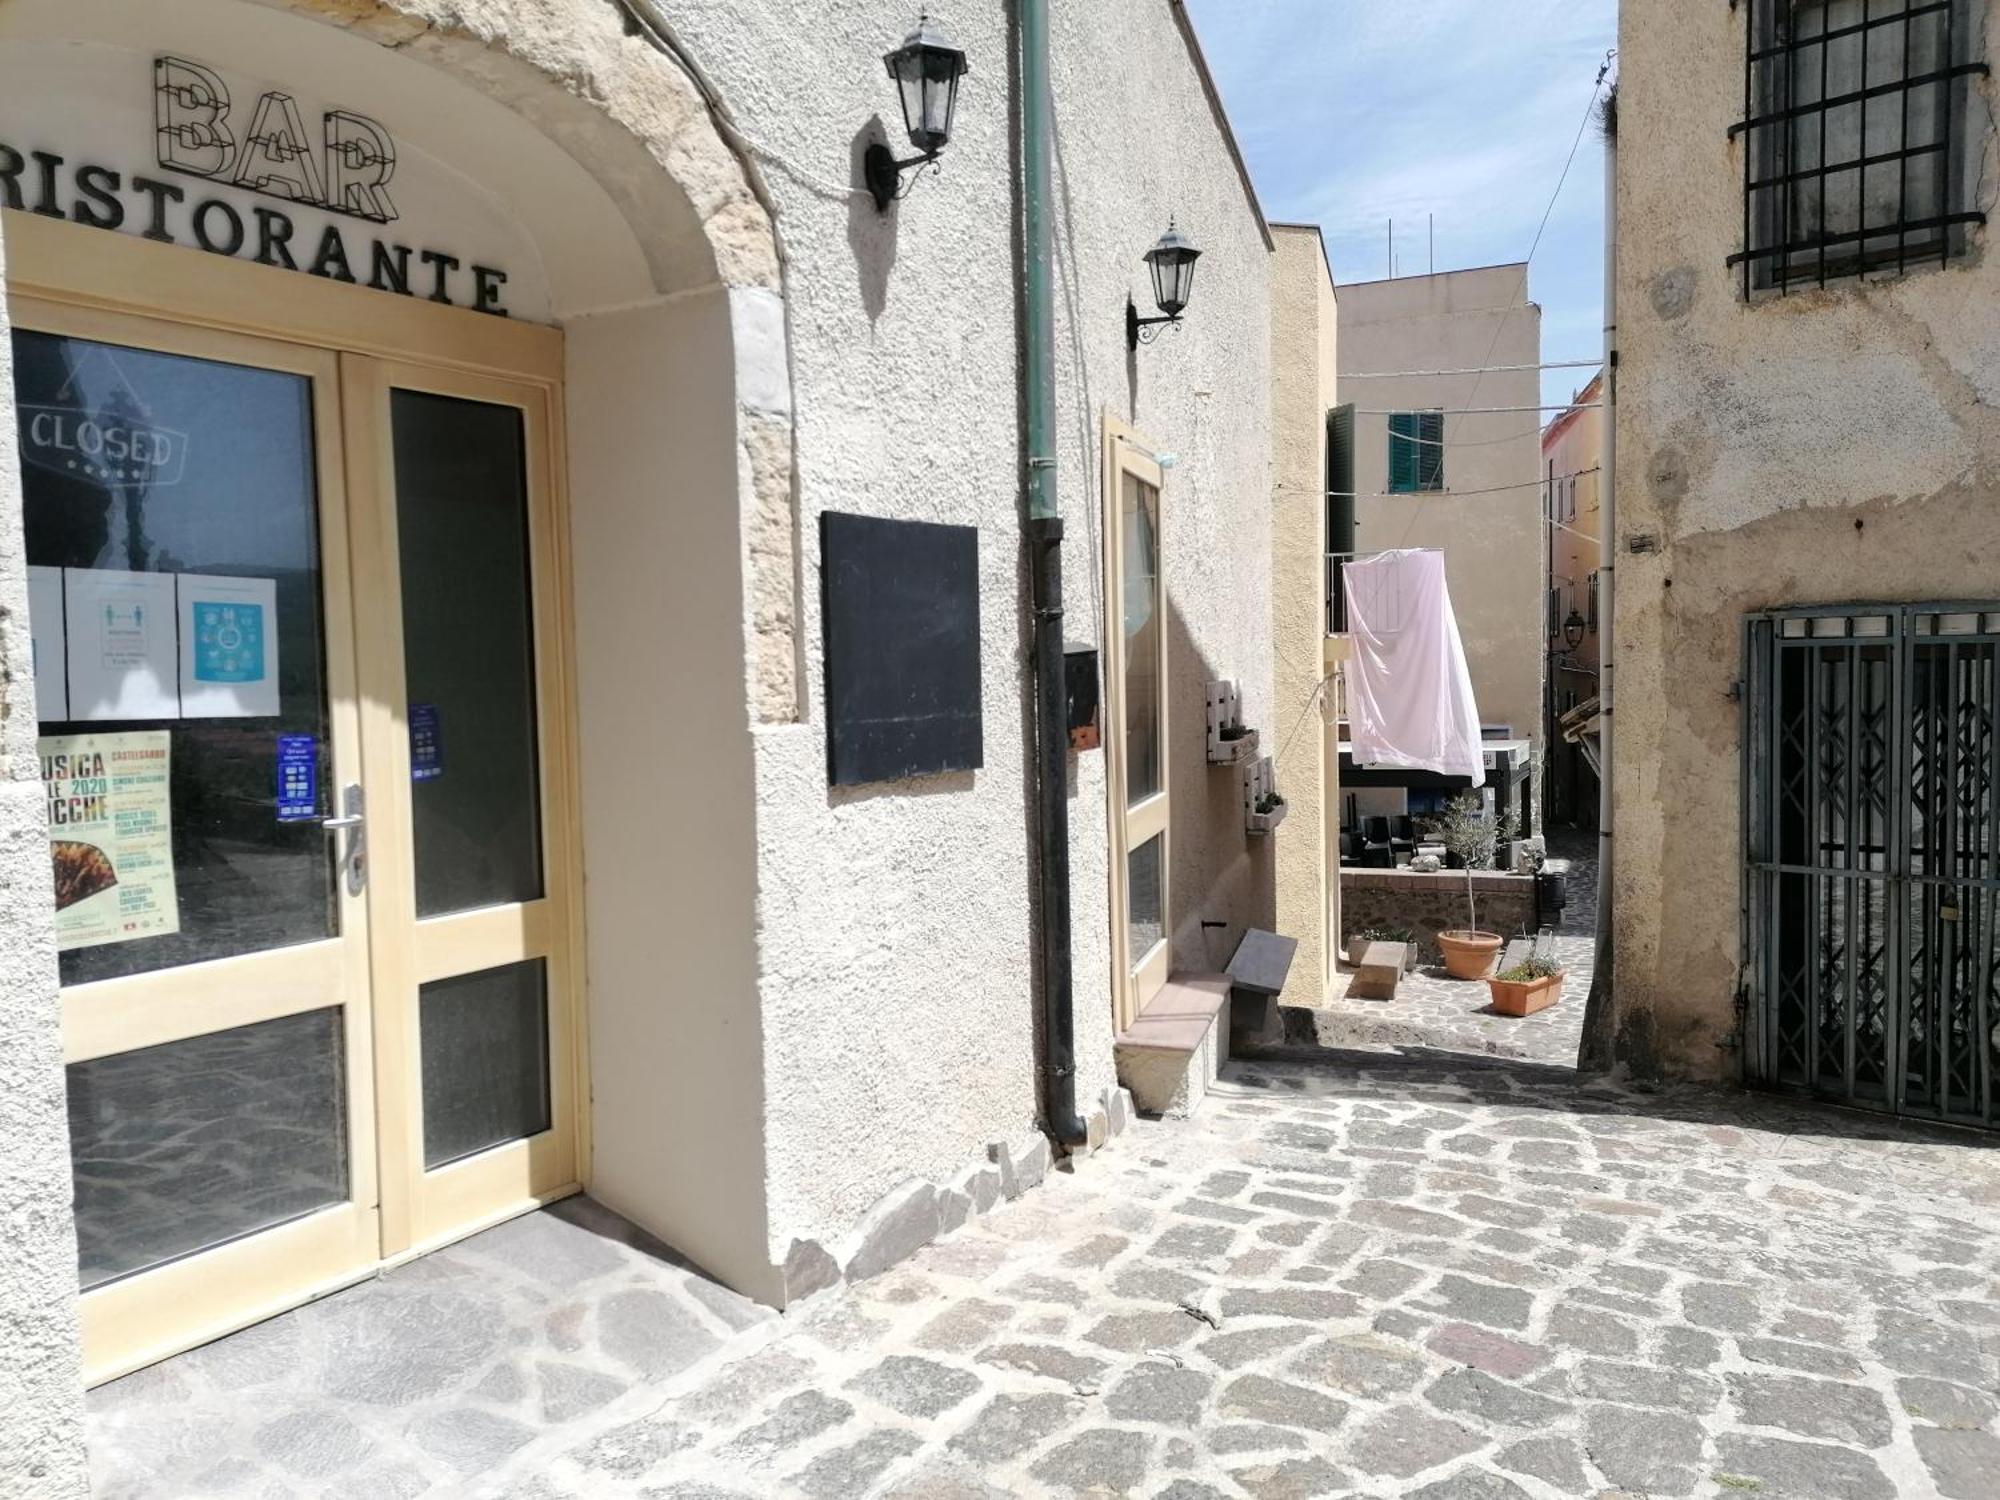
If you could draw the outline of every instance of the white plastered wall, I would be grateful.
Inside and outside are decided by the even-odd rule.
[[[907,1177],[946,1183],[998,1137],[1018,1141],[1038,1117],[1032,863],[1020,522],[1016,224],[1007,8],[966,5],[939,14],[972,61],[944,162],[885,217],[847,190],[860,149],[886,124],[904,145],[880,55],[900,42],[914,15],[890,0],[828,0],[804,27],[787,7],[729,7],[670,0],[662,7],[747,133],[783,158],[765,165],[785,249],[798,445],[804,721],[757,728],[760,979],[764,1000],[772,1258],[798,1239],[834,1243]],[[1066,635],[1093,647],[1101,640],[1100,417],[1109,407],[1177,458],[1165,494],[1168,585],[1174,606],[1175,957],[1180,966],[1219,969],[1248,921],[1270,925],[1269,852],[1246,841],[1234,779],[1202,764],[1202,693],[1208,675],[1238,677],[1260,723],[1272,722],[1269,620],[1268,249],[1167,0],[1109,6],[1061,0],[1053,6],[1057,153],[1058,483],[1066,526]],[[985,765],[974,773],[837,792],[826,785],[816,517],[827,509],[979,527]],[[1074,757],[1070,809],[1078,1100],[1087,1112],[1113,1082],[1103,754]],[[1175,214],[1205,250],[1186,327],[1128,358],[1121,325],[1128,290],[1151,309],[1140,258]]]

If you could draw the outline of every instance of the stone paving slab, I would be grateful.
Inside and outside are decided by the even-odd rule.
[[[943,1497],[1133,1495],[1148,1500],[1329,1496],[1473,1500],[1745,1495],[1992,1500],[2000,1446],[2000,1141],[1697,1088],[1635,1092],[1543,1068],[1448,1057],[1421,1068],[1378,1057],[1232,1065],[1197,1119],[1137,1126],[1137,1133],[874,1280],[830,1291],[677,1376],[647,1384],[514,1450],[468,1490],[493,1497]]]

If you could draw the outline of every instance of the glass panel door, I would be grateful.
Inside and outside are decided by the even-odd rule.
[[[577,1177],[570,1031],[571,983],[562,718],[550,710],[561,698],[555,529],[549,475],[547,389],[347,356],[351,452],[370,477],[357,485],[359,550],[382,580],[381,606],[361,622],[361,656],[384,690],[367,730],[372,758],[389,768],[370,812],[384,851],[377,857],[377,985],[384,1087],[384,1234],[387,1253],[436,1242],[570,1188]]]
[[[329,353],[16,298],[13,346],[42,771],[48,792],[87,1371],[96,1380],[245,1322],[377,1257],[365,908],[358,831],[328,830],[346,786],[360,782],[336,365]]]
[[[1161,571],[1161,496],[1163,473],[1140,436],[1107,417],[1105,449],[1108,613],[1106,676],[1110,694],[1108,761],[1113,837],[1114,944],[1121,982],[1115,1018],[1122,1031],[1165,982],[1170,965],[1170,864],[1165,592]]]

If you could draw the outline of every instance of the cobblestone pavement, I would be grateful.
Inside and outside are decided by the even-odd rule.
[[[517,1451],[473,1493],[529,1500],[556,1496],[954,1498],[1133,1494],[1147,1500],[1332,1496],[1473,1500],[1754,1494],[1803,1500],[1994,1500],[2000,1479],[2000,1142],[1693,1088],[1633,1093],[1550,1068],[1460,1058],[1419,1069],[1380,1055],[1347,1054],[1310,1063],[1235,1064],[1194,1121],[1149,1125],[881,1276],[754,1328],[680,1379],[648,1386]]]
[[[1573,1068],[1579,1050],[1584,1007],[1595,963],[1596,835],[1566,828],[1549,833],[1550,853],[1570,860],[1566,907],[1553,932],[1557,959],[1566,969],[1561,997],[1552,1007],[1525,1018],[1506,1017],[1491,1012],[1485,982],[1453,980],[1441,967],[1422,966],[1400,981],[1395,1000],[1384,1002],[1346,996],[1352,970],[1342,962],[1330,986],[1328,1003],[1312,1016],[1314,1032],[1322,1046],[1413,1046],[1520,1059]]]

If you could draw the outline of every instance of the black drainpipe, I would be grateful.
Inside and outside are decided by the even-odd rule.
[[[1054,394],[1053,255],[1049,30],[1047,0],[1019,0],[1017,14],[1020,51],[1024,290],[1023,373],[1025,419],[1025,541],[1030,551],[1034,692],[1034,779],[1039,889],[1039,958],[1043,1014],[1042,1081],[1046,1129],[1063,1146],[1083,1145],[1089,1130],[1076,1105],[1068,815],[1067,715],[1062,556],[1063,527],[1056,485]]]

